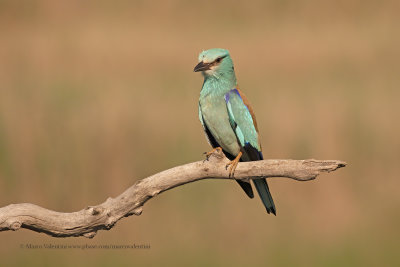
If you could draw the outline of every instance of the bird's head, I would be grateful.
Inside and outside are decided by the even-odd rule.
[[[202,72],[205,77],[210,76],[219,77],[230,73],[234,73],[233,63],[228,50],[223,49],[219,48],[215,48],[203,51],[199,55],[199,60],[198,58],[199,63],[194,67],[194,72]]]

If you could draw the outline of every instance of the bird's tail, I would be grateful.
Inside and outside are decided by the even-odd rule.
[[[266,209],[268,214],[271,213],[273,213],[276,217],[276,209],[270,192],[269,189],[266,179],[253,179],[256,189]]]
[[[267,181],[264,177],[264,179],[253,179],[254,185],[255,186],[263,204],[264,204],[266,210],[267,210],[268,214],[271,213],[275,215],[276,217],[276,210],[275,205],[268,187]],[[248,159],[252,161],[261,160],[264,158],[261,151],[259,151],[249,145],[248,145],[243,148],[246,152],[246,157],[247,155]]]
[[[276,210],[274,202],[270,192],[269,189],[266,179],[262,179],[253,179],[254,184],[259,195],[262,201],[262,202],[266,209],[268,214],[271,213],[275,215],[276,217]],[[243,148],[246,153],[247,161],[249,160],[252,161],[263,160],[263,156],[262,152],[249,145],[247,145]],[[244,160],[246,160],[245,157]]]

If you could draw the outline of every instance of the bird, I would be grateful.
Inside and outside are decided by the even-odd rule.
[[[230,161],[227,165],[229,168],[229,176],[233,177],[238,162],[254,161],[263,160],[263,157],[257,124],[254,112],[247,98],[238,87],[233,62],[228,50],[220,48],[213,48],[208,50],[204,50],[199,54],[198,63],[194,68],[194,72],[201,72],[204,78],[203,84],[200,93],[198,109],[199,115],[199,119],[203,127],[207,140],[213,149],[207,153],[207,158],[216,150],[222,151]],[[273,213],[276,217],[276,208],[266,180],[267,179],[252,179],[259,196],[268,214]],[[255,198],[250,181],[236,180],[249,198]]]

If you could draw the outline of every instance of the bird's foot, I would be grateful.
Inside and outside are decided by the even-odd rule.
[[[242,152],[239,152],[238,156],[233,160],[229,162],[226,166],[226,168],[227,170],[229,166],[229,178],[233,178],[234,177],[234,173],[235,171],[239,161],[242,155]]]
[[[206,154],[206,159],[202,162],[208,161],[211,155],[212,155],[217,151],[219,153],[223,152],[222,151],[222,148],[221,147],[217,147],[208,152],[204,152],[205,156]]]

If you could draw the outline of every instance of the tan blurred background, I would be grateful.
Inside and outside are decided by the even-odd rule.
[[[320,159],[340,159],[348,162],[348,167],[306,183],[283,179],[270,179],[270,186],[277,208],[277,217],[267,215],[259,199],[249,200],[233,181],[204,181],[186,185],[165,193],[147,203],[141,216],[123,219],[110,231],[102,231],[92,240],[81,238],[56,239],[26,230],[0,233],[1,264],[7,265],[68,265],[75,264],[104,266],[111,264],[186,265],[208,265],[335,266],[355,265],[388,266],[399,264],[400,226],[400,127],[399,123],[400,107],[400,48],[399,19],[400,5],[398,1],[191,1],[0,1],[0,206],[27,201],[58,211],[76,211],[118,195],[137,180],[170,167],[202,159],[202,153],[209,149],[197,117],[197,103],[202,81],[201,75],[192,71],[201,50],[216,47],[229,48],[234,60],[240,86],[251,100],[257,114],[265,158]],[[150,250],[72,250],[20,249],[20,244],[149,244]]]

